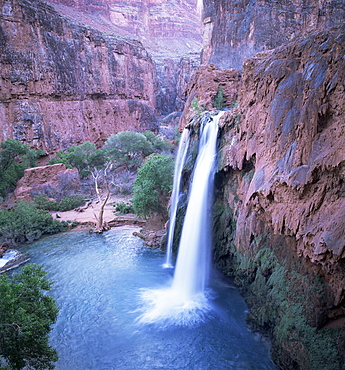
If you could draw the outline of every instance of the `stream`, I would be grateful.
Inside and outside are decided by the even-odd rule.
[[[212,308],[203,321],[195,325],[164,325],[160,323],[144,323],[138,319],[145,310],[145,303],[141,297],[143,291],[150,289],[160,289],[171,285],[173,270],[163,268],[165,256],[160,250],[147,248],[140,239],[131,234],[136,230],[132,226],[113,229],[101,235],[91,234],[85,231],[73,231],[44,237],[38,241],[21,247],[20,251],[25,253],[31,258],[30,262],[41,264],[48,273],[48,278],[54,281],[53,289],[49,292],[56,300],[59,310],[59,315],[51,333],[51,345],[57,349],[60,358],[56,365],[57,370],[88,370],[171,369],[237,369],[277,369],[270,359],[268,345],[256,335],[249,331],[245,321],[247,306],[235,287],[231,286],[224,278],[213,274],[211,286],[213,299],[210,303]]]

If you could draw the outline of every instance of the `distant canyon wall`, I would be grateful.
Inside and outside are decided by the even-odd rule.
[[[129,129],[141,131],[148,129],[156,130],[158,126],[156,117],[154,113],[156,92],[158,83],[154,64],[150,56],[139,41],[113,36],[63,18],[48,5],[39,1],[15,0],[2,0],[0,8],[1,15],[0,22],[0,107],[1,141],[12,138],[41,149],[48,153],[52,153],[74,144],[79,144],[87,140],[101,145],[110,134]]]
[[[326,29],[333,26],[338,26],[344,22],[345,16],[345,2],[336,0],[305,0],[289,1],[285,0],[279,1],[257,0],[204,0],[203,22],[204,26],[203,34],[204,40],[203,63],[213,63],[219,68],[233,68],[242,69],[242,65],[245,60],[258,52],[275,48],[280,45],[291,40],[296,36],[305,35],[312,31]]]
[[[90,1],[82,0],[49,0],[55,9],[63,15],[82,23],[87,24],[104,32],[109,32],[119,35],[123,35],[140,40],[151,55],[156,65],[158,81],[156,100],[156,115],[161,116],[167,115],[175,111],[182,111],[184,104],[184,88],[190,77],[200,64],[201,40],[201,15],[197,13],[197,0],[174,0],[170,1],[162,0],[129,1],[115,0]]]

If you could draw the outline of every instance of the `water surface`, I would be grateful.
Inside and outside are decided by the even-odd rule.
[[[194,326],[164,326],[152,324],[143,324],[138,321],[144,307],[140,297],[143,290],[152,289],[160,289],[171,285],[172,270],[162,268],[166,258],[160,251],[147,248],[140,239],[132,235],[133,228],[117,228],[100,235],[91,234],[81,231],[76,231],[45,237],[38,241],[22,248],[31,258],[30,262],[41,263],[48,272],[48,277],[56,282],[51,292],[56,300],[59,310],[59,316],[51,334],[51,343],[58,351],[60,358],[56,365],[57,370],[104,370],[117,369],[122,370],[137,369],[141,370],[166,369],[201,369],[277,369],[270,360],[267,346],[255,335],[250,332],[245,324],[246,306],[237,289],[219,279],[212,282],[212,290],[215,297],[212,301],[213,309],[201,324]]]

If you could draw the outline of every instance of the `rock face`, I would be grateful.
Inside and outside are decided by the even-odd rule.
[[[27,169],[24,171],[24,175],[18,182],[14,194],[14,200],[20,200],[18,199],[32,200],[34,196],[41,194],[47,195],[48,197],[53,198],[57,201],[61,201],[64,197],[76,194],[80,191],[81,185],[78,170],[75,168],[67,169],[64,164],[55,164],[53,165],[36,167]]]
[[[204,42],[203,62],[213,63],[220,68],[234,68],[241,69],[243,61],[258,52],[274,48],[292,39],[296,36],[305,35],[317,29],[324,29],[341,24],[345,17],[345,1],[330,0],[326,1],[306,0],[288,1],[246,0],[242,1],[232,0],[204,0],[204,12],[203,16],[204,28],[203,34]]]
[[[186,99],[186,104],[179,125],[181,130],[185,127],[195,114],[205,110],[212,110],[219,104],[218,108],[234,108],[238,103],[238,95],[240,86],[241,76],[240,72],[236,69],[220,70],[213,65],[204,65],[199,67],[197,71],[193,76],[188,86],[185,91]],[[219,96],[218,100],[216,103],[217,95]]]
[[[309,34],[272,50],[260,53],[245,61],[238,95],[239,107],[226,112],[221,119],[220,160],[216,177],[216,197],[214,209],[214,256],[216,265],[235,280],[242,290],[250,307],[248,318],[253,326],[267,331],[272,339],[272,356],[281,369],[342,369],[345,362],[342,350],[345,338],[345,148],[345,101],[344,97],[345,61],[345,28]],[[201,98],[206,94],[205,101],[216,94],[220,74],[224,73],[224,82],[238,87],[239,83],[236,79],[226,81],[229,71],[204,66],[191,90]],[[201,86],[210,88],[203,92]]]
[[[183,95],[185,84],[200,63],[201,41],[201,25],[200,16],[197,12],[197,0],[148,0],[136,1],[106,0],[94,2],[83,0],[49,0],[55,9],[65,16],[96,28],[104,32],[109,32],[119,35],[123,35],[140,40],[151,55],[156,64],[158,81],[156,99],[156,115],[167,115],[174,111],[182,111],[184,104]]]
[[[154,114],[157,81],[155,69],[151,58],[140,42],[106,34],[63,18],[50,7],[41,1],[13,0],[6,0],[1,3],[0,34],[0,120],[1,124],[0,141],[10,138],[19,140],[49,153],[89,140],[100,145],[110,134],[129,129],[141,131],[148,129],[157,130],[157,120]]]

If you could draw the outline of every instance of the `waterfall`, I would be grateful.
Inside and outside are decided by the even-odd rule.
[[[179,145],[178,154],[177,154],[174,172],[173,190],[172,192],[170,212],[168,232],[167,243],[166,261],[163,267],[168,268],[173,267],[172,258],[172,251],[176,218],[177,207],[179,200],[182,171],[186,156],[189,143],[189,129],[184,129],[182,133]]]
[[[190,187],[190,193],[184,222],[181,237],[178,256],[172,288],[178,292],[184,300],[190,299],[196,294],[204,291],[206,286],[209,274],[211,237],[210,226],[210,219],[212,203],[214,171],[217,147],[218,123],[219,119],[224,112],[222,112],[214,118],[205,122],[203,126],[199,143],[199,150]]]
[[[195,325],[203,321],[212,309],[210,301],[212,295],[207,288],[210,266],[211,244],[211,237],[210,226],[214,176],[217,148],[218,122],[224,112],[220,112],[217,116],[212,117],[208,114],[203,117],[200,131],[199,148],[190,186],[188,203],[181,236],[177,261],[173,280],[170,288],[143,291],[141,297],[144,302],[143,312],[139,319],[140,323],[158,323],[162,325]]]

